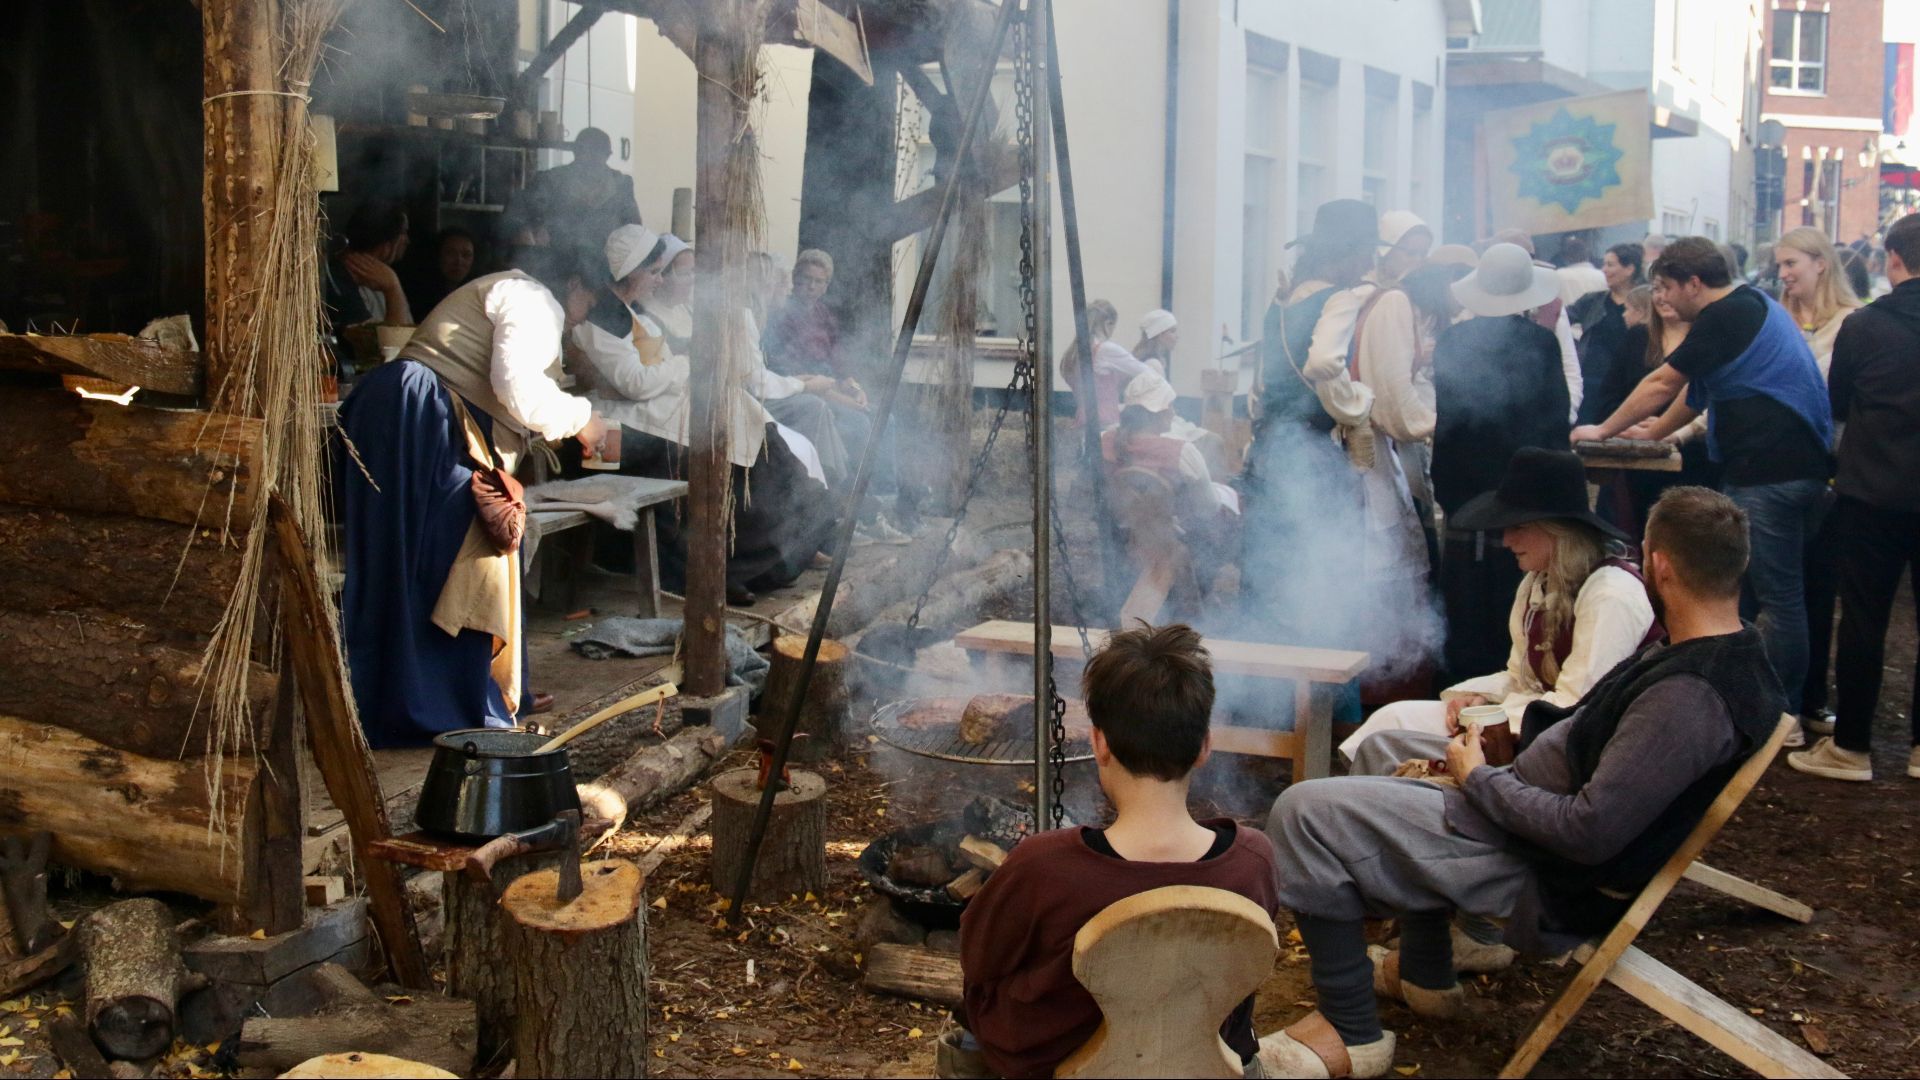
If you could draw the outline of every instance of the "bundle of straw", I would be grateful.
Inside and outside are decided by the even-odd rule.
[[[257,753],[246,690],[250,667],[258,658],[277,664],[279,648],[278,619],[262,608],[268,589],[268,536],[264,510],[269,496],[279,494],[324,560],[321,386],[326,360],[320,345],[323,314],[317,254],[321,243],[319,202],[314,182],[314,144],[309,128],[307,92],[322,54],[325,38],[349,0],[282,0],[279,89],[267,99],[279,103],[281,115],[269,220],[255,224],[256,236],[263,236],[258,283],[225,386],[215,388],[228,411],[209,414],[209,426],[234,415],[264,418],[254,525],[244,536],[231,536],[232,505],[226,506],[220,524],[225,539],[240,544],[243,554],[237,585],[205,651],[200,705],[211,710],[206,761],[216,802],[209,820],[223,824],[229,817],[217,803],[225,789],[219,778],[228,754]],[[325,596],[329,618],[337,621],[330,594]]]

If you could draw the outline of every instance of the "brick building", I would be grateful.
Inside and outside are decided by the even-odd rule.
[[[1884,81],[1883,8],[1886,0],[1771,0],[1765,27],[1762,118],[1786,125],[1785,148],[1784,208],[1776,225],[1780,232],[1804,225],[1819,227],[1840,245],[1877,232],[1879,211],[1879,163]]]

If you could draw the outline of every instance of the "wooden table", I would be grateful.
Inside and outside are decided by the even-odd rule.
[[[1294,780],[1330,776],[1332,755],[1332,707],[1329,701],[1314,702],[1313,683],[1344,685],[1365,670],[1371,660],[1366,652],[1247,642],[1210,638],[1203,641],[1211,656],[1214,673],[1293,681],[1296,719],[1293,732],[1214,724],[1210,728],[1213,750],[1292,759]],[[1035,644],[1032,624],[995,619],[955,635],[954,644],[970,652],[1031,656]],[[1056,659],[1081,660],[1083,655],[1077,628],[1057,625],[1052,630],[1052,653]],[[1095,650],[1104,646],[1111,631],[1089,629],[1087,638]]]
[[[589,526],[598,519],[580,510],[543,511],[535,509],[529,513],[527,543],[534,553],[526,569],[530,579],[539,573],[536,599],[544,606],[569,612],[575,607],[577,576],[574,569],[591,562],[593,531]],[[685,482],[646,478],[632,478],[644,496],[638,510],[639,518],[632,532],[635,572],[639,587],[639,616],[649,618],[659,618],[662,612],[654,508],[684,496],[689,488]],[[552,543],[561,557],[540,559],[541,551]]]

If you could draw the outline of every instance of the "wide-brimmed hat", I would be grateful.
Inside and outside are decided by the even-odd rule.
[[[1316,209],[1313,227],[1309,234],[1289,242],[1286,246],[1290,248],[1306,244],[1328,247],[1374,247],[1378,241],[1378,213],[1371,204],[1355,199],[1337,199],[1322,204]]]
[[[1559,277],[1552,269],[1537,266],[1525,250],[1515,244],[1499,243],[1488,248],[1482,255],[1473,272],[1452,285],[1453,294],[1470,312],[1485,317],[1512,315],[1539,307],[1559,296]]]
[[[1598,516],[1589,508],[1585,468],[1576,453],[1524,446],[1513,454],[1498,489],[1475,496],[1450,517],[1450,527],[1467,531],[1494,531],[1531,522],[1554,519],[1579,522],[1623,541],[1631,539],[1627,533]]]

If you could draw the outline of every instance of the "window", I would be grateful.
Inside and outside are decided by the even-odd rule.
[[[1705,219],[1702,228],[1702,233],[1707,239],[1718,242],[1722,239],[1720,222],[1713,219]]]
[[[1242,339],[1257,337],[1274,284],[1273,257],[1282,172],[1285,78],[1281,73],[1255,66],[1247,68],[1242,259]]]
[[[1319,205],[1331,198],[1332,167],[1336,154],[1335,130],[1337,126],[1337,93],[1335,85],[1303,79],[1300,83],[1299,140],[1296,192],[1296,235],[1303,235],[1310,230],[1315,212]]]
[[[1661,227],[1662,233],[1670,239],[1674,239],[1691,234],[1691,215],[1687,212],[1668,209],[1662,212]]]
[[[1390,197],[1389,182],[1393,171],[1397,136],[1398,103],[1396,98],[1369,94],[1365,100],[1362,172],[1363,198],[1380,210],[1389,209],[1385,204]]]
[[[1827,40],[1827,13],[1775,9],[1773,15],[1769,86],[1771,90],[1807,94],[1824,94],[1827,87],[1824,76]]]

